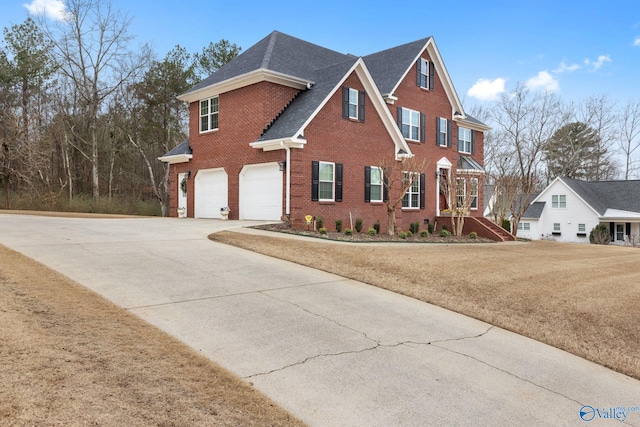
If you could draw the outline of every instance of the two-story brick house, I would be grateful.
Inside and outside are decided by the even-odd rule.
[[[178,98],[190,104],[189,139],[159,159],[170,164],[171,215],[176,216],[178,211],[191,217],[220,218],[220,208],[229,207],[231,219],[290,220],[293,226],[303,226],[305,215],[323,216],[329,229],[336,219],[363,218],[366,228],[379,221],[385,229],[386,217],[384,179],[378,167],[383,157],[395,159],[399,165],[409,155],[427,159],[427,165],[396,211],[399,229],[408,229],[409,223],[434,221],[446,207],[438,181],[452,168],[463,169],[477,178],[469,216],[482,217],[483,133],[488,127],[465,113],[434,41],[431,37],[362,57],[339,53],[278,32],[273,32]]]

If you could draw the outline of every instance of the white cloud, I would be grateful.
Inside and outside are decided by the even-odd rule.
[[[636,37],[633,44],[635,46],[640,46],[640,37]]]
[[[559,90],[559,83],[557,79],[551,75],[548,71],[544,70],[545,71],[541,71],[535,76],[526,81],[526,86],[531,90],[535,90],[540,89],[551,92]]]
[[[558,74],[561,73],[568,72],[572,72],[577,70],[580,69],[580,65],[574,63],[569,65],[562,61],[557,69],[553,70],[553,72]]]
[[[505,84],[506,80],[502,78],[497,78],[493,80],[484,79],[480,79],[468,90],[467,95],[484,101],[487,100],[493,100],[497,99],[498,95],[505,92]]]
[[[608,62],[612,62],[612,61],[609,55],[599,55],[596,61],[592,61],[588,58],[584,60],[585,65],[592,67],[592,70],[595,71],[599,70],[604,64]]]
[[[23,5],[31,15],[46,15],[48,18],[59,21],[64,21],[68,19],[69,12],[66,10],[66,6],[63,0],[32,0],[31,3]]]

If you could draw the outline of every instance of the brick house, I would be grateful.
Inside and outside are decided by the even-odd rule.
[[[384,231],[386,223],[384,180],[378,167],[383,156],[397,160],[400,174],[403,159],[414,155],[429,162],[396,211],[398,228],[407,230],[411,222],[432,223],[447,207],[438,182],[452,168],[463,169],[474,177],[475,184],[469,216],[481,219],[483,211],[483,133],[488,127],[465,113],[434,40],[430,37],[363,57],[339,53],[278,32],[273,32],[178,98],[190,104],[189,138],[159,159],[170,164],[171,214],[200,218],[220,218],[220,208],[229,207],[231,219],[290,220],[293,226],[303,227],[305,215],[323,216],[327,228],[331,230],[336,219],[363,218],[365,230],[379,220]],[[469,230],[477,226],[470,219]]]

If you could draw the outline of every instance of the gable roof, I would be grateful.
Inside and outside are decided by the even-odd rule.
[[[189,139],[183,141],[171,150],[162,156],[157,158],[160,160],[171,164],[176,163],[180,163],[189,161],[192,157],[192,150],[189,144]]]
[[[558,178],[568,186],[601,216],[605,215],[607,209],[613,209],[632,212],[640,212],[640,180],[614,181],[585,181],[568,178]]]
[[[546,202],[541,201],[543,202],[535,202],[531,203],[525,212],[522,217],[522,219],[538,219],[540,218],[546,203]]]

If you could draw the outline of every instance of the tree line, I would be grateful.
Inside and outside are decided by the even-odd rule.
[[[176,98],[237,55],[241,48],[223,39],[205,46],[202,51],[191,54],[178,44],[159,60],[148,44],[134,46],[134,37],[130,31],[131,19],[127,14],[113,8],[109,0],[70,0],[65,20],[50,21],[43,18],[27,18],[24,22],[4,29],[0,52],[0,193],[4,193],[4,207],[8,209],[19,200],[22,205],[45,208],[62,206],[78,198],[137,201],[154,201],[158,213],[168,214],[168,166],[156,160],[186,138],[188,133],[188,106]]]

